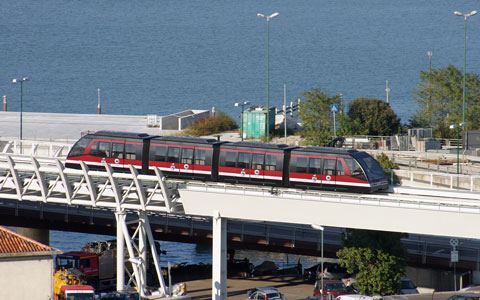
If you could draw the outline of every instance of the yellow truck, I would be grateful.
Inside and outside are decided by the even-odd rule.
[[[81,278],[82,274],[78,271],[74,269],[67,269],[63,268],[55,272],[54,277],[54,294],[55,300],[95,300],[95,295],[93,287],[86,285],[84,285]]]

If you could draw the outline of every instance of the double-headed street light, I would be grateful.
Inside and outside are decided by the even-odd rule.
[[[20,99],[20,134],[19,138],[21,142],[22,139],[22,127],[23,119],[22,121],[23,115],[23,83],[30,80],[29,77],[24,77],[20,79],[13,78],[12,83],[20,83],[21,90]]]
[[[457,124],[450,125],[449,129],[457,129],[457,190],[459,186],[459,142],[460,138],[459,137],[460,127],[462,127],[464,128],[466,124],[467,123],[463,122],[457,125]]]
[[[277,12],[274,13],[268,16],[262,15],[264,14],[257,13],[257,16],[260,18],[266,19],[267,27],[267,113],[266,117],[267,117],[266,123],[267,127],[267,143],[269,140],[269,113],[270,109],[269,102],[269,23],[270,19],[277,17],[280,14]]]
[[[467,14],[463,14],[457,11],[454,12],[455,15],[458,16],[464,17],[465,22],[464,29],[464,58],[463,77],[463,94],[462,115],[462,122],[465,123],[465,108],[466,88],[466,50],[467,30],[467,17],[473,16],[477,14],[477,10],[474,10]]]
[[[243,141],[243,120],[244,106],[249,105],[250,103],[249,101],[245,101],[242,103],[235,103],[234,106],[236,107],[241,106],[242,110],[241,113],[241,128],[240,132],[241,136],[241,140]]]
[[[323,300],[324,298],[324,227],[320,225],[316,224],[312,224],[311,226],[313,229],[320,230],[321,232],[321,299]]]

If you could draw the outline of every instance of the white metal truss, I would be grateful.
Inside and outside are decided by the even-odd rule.
[[[129,209],[142,211],[163,212],[183,212],[183,207],[176,194],[172,189],[167,187],[166,180],[159,169],[155,169],[155,175],[147,175],[139,174],[135,168],[131,167],[129,173],[114,172],[108,164],[104,163],[105,171],[91,171],[84,162],[79,162],[81,170],[65,169],[62,160],[53,158],[45,159],[38,159],[32,156],[22,156],[0,155],[0,198],[23,200],[97,207],[106,207],[121,210]]]
[[[24,154],[41,156],[56,157],[65,157],[71,149],[72,144],[63,143],[57,142],[53,142],[30,140],[20,140],[1,139],[0,137],[0,142],[4,142],[4,146],[0,149],[0,153],[11,154]]]
[[[116,173],[108,163],[103,164],[105,171],[91,171],[84,162],[79,162],[80,170],[65,169],[63,162],[59,159],[38,159],[32,156],[22,156],[0,155],[0,198],[42,202],[47,203],[61,203],[67,205],[76,205],[96,207],[105,207],[115,210],[117,222],[117,289],[122,290],[133,286],[137,288],[143,297],[146,293],[146,280],[147,254],[149,250],[153,258],[156,273],[160,286],[160,292],[166,295],[166,289],[160,266],[160,261],[148,218],[148,213],[155,212],[183,212],[183,207],[175,193],[170,190],[167,186],[165,178],[159,169],[154,169],[155,175],[144,175],[138,174],[137,170],[130,166],[129,173]],[[130,224],[126,220],[126,210],[134,210],[139,214],[135,231],[131,236],[128,229]],[[126,285],[124,275],[132,270]]]

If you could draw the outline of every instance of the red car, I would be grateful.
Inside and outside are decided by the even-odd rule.
[[[323,281],[324,285],[324,296],[328,295],[332,295],[333,299],[340,295],[348,294],[352,294],[352,290],[351,290],[345,286],[343,282],[339,280],[325,280]],[[321,279],[316,281],[314,289],[313,296],[321,296],[322,294],[321,283]]]

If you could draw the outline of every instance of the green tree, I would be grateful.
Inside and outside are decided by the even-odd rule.
[[[350,102],[348,106],[349,107],[348,114],[353,134],[368,135],[379,135],[388,136],[393,135],[399,132],[401,128],[400,121],[398,117],[388,104],[379,99],[373,98],[366,98],[360,97]]]
[[[398,294],[400,291],[400,278],[404,271],[398,258],[381,250],[366,248],[359,248],[351,247],[337,251],[337,255],[340,259],[340,264],[345,267],[349,273],[356,273],[356,275],[354,287],[359,290],[361,294],[372,295],[387,295]]]
[[[340,104],[341,100],[340,95],[328,95],[325,90],[319,88],[310,89],[312,91],[303,92],[302,95],[305,99],[300,103],[299,116],[303,123],[305,134],[306,143],[313,145],[324,146],[330,141],[333,134],[333,116],[330,109],[332,104]],[[342,115],[339,110],[337,116]]]
[[[405,234],[397,233],[374,231],[347,229],[343,238],[344,248],[337,252],[340,265],[344,266],[350,274],[356,273],[355,288],[359,289],[362,293],[370,295],[376,294],[385,295],[398,293],[400,290],[399,278],[405,273],[405,259],[406,251],[401,242],[401,238],[406,236]]]
[[[460,124],[463,120],[463,73],[454,66],[450,64],[448,67],[420,72],[420,81],[417,87],[414,91],[415,96],[415,100],[418,106],[416,114],[412,117],[411,122],[417,122],[421,120],[423,125],[428,125],[433,127],[435,136],[442,138],[447,138],[455,136],[455,132],[449,129],[449,125],[454,124]],[[467,73],[465,78],[466,82],[465,117],[466,125],[466,129],[478,129],[480,126],[480,79],[477,74]]]

